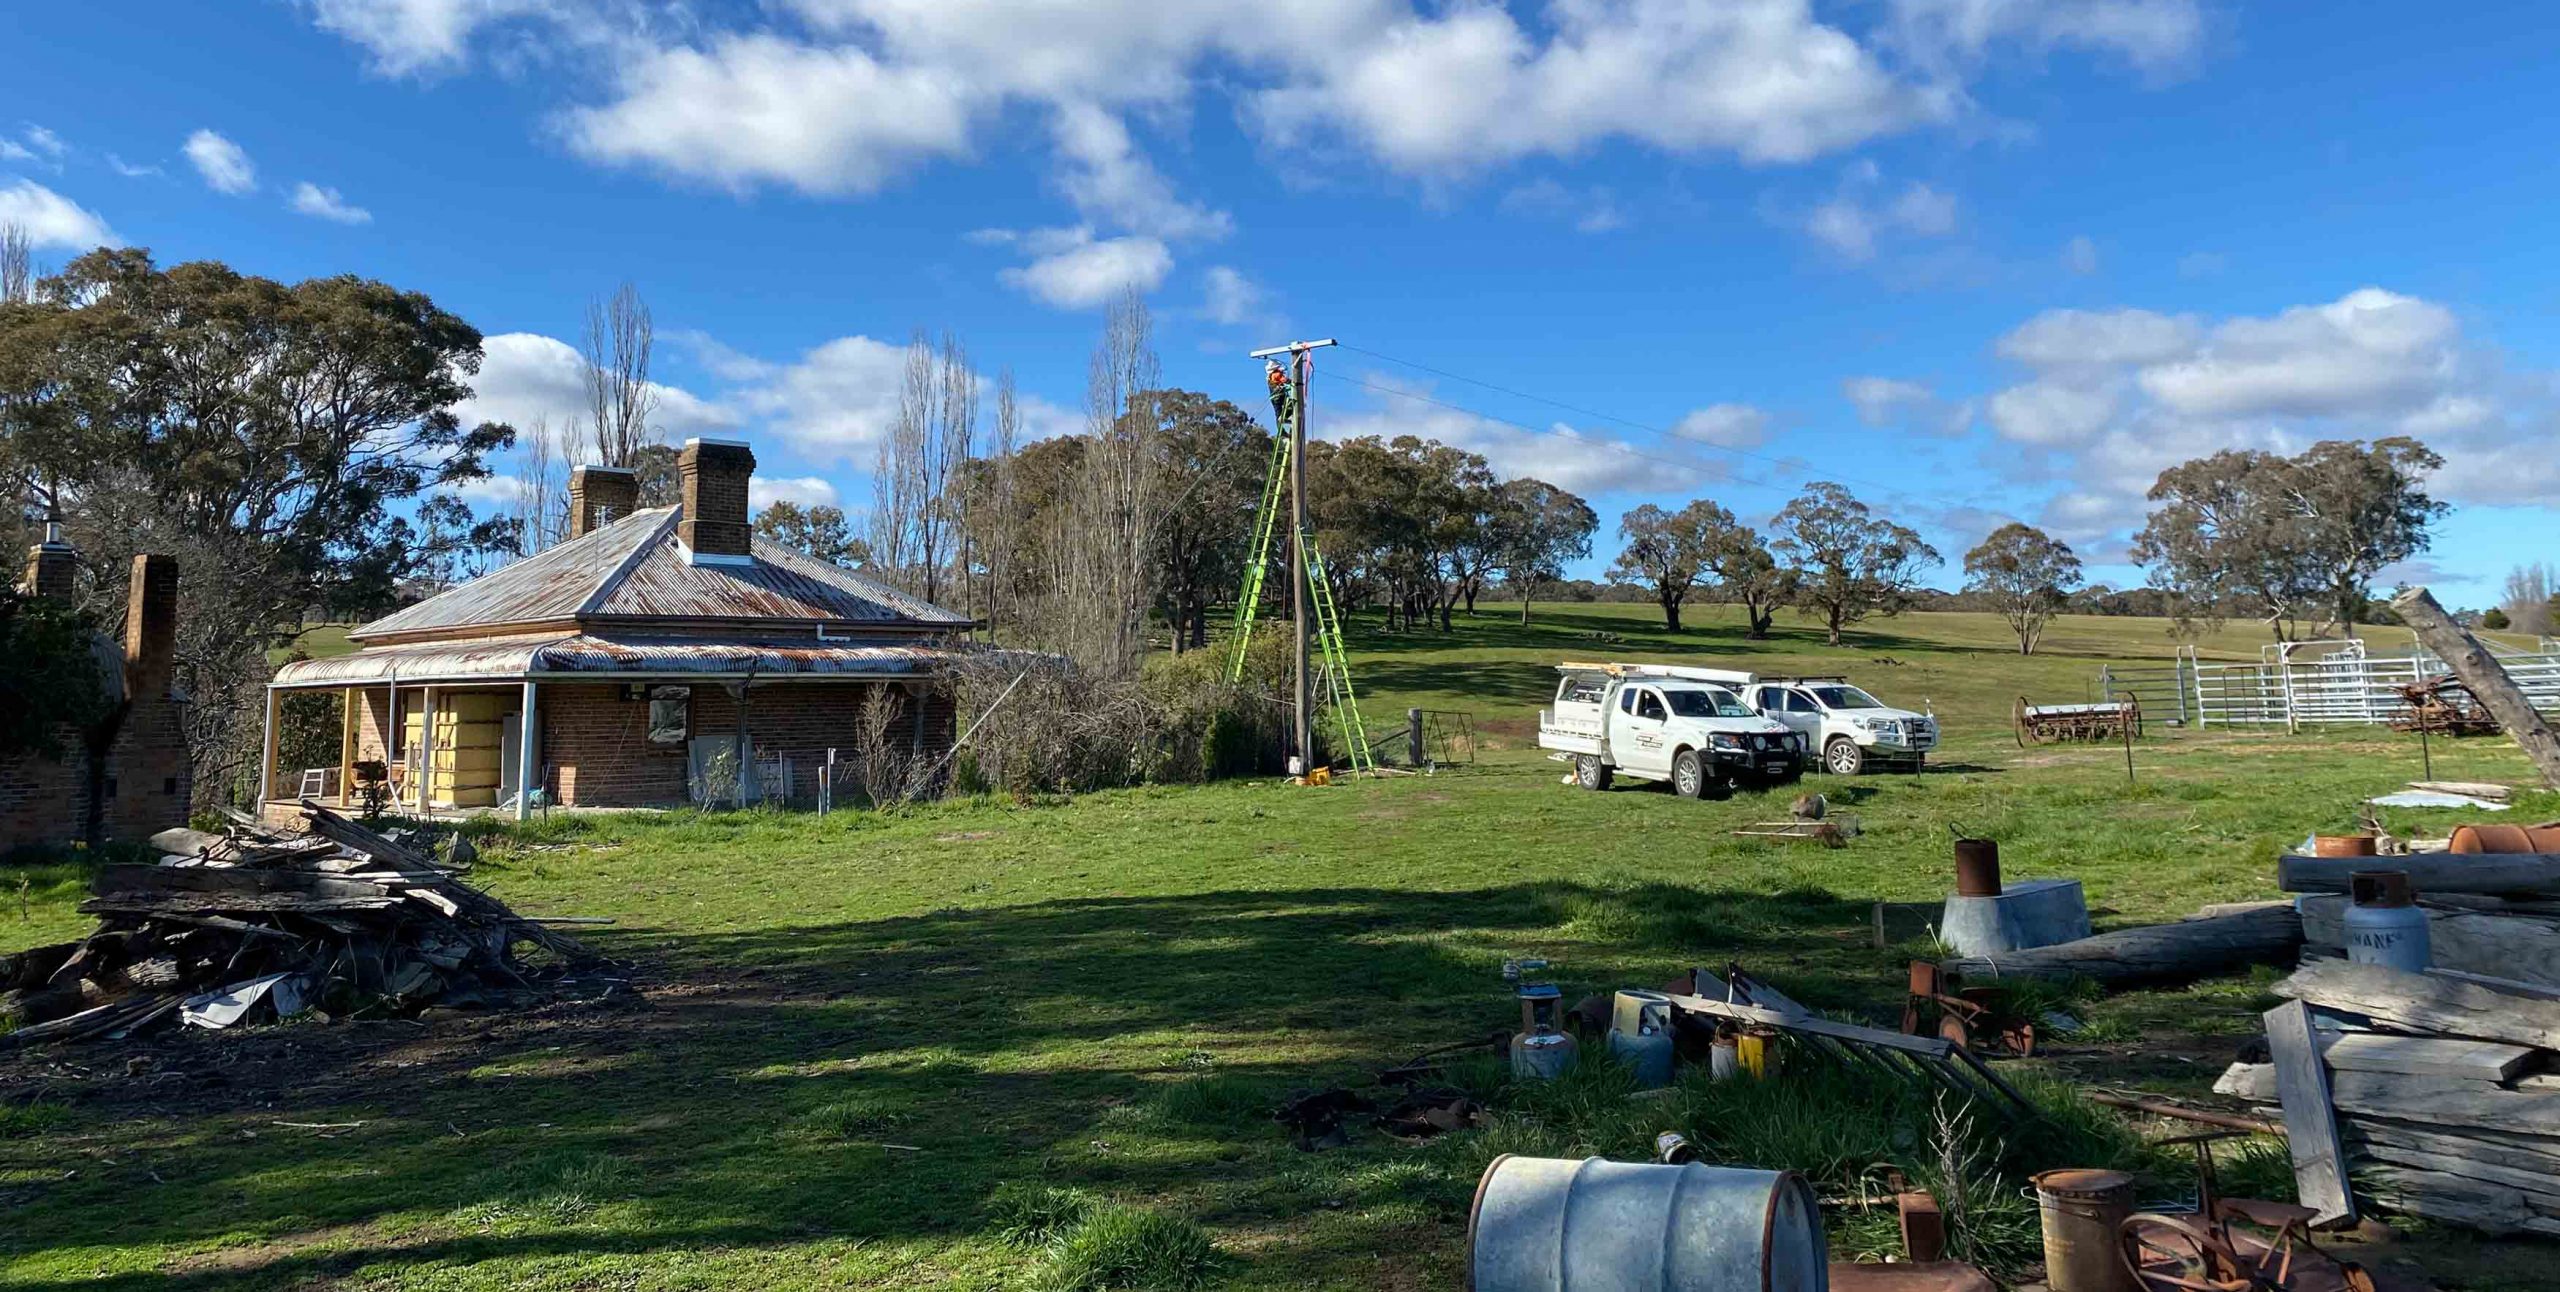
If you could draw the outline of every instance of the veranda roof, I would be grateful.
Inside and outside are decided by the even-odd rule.
[[[983,648],[918,644],[910,641],[849,641],[677,638],[619,634],[554,633],[375,646],[334,658],[294,661],[277,670],[275,687],[342,687],[366,685],[632,678],[736,677],[753,673],[758,679],[904,677],[930,672],[935,666],[980,653]]]

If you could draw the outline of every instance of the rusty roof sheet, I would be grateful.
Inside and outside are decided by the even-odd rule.
[[[714,639],[556,633],[376,646],[338,657],[290,662],[277,672],[274,685],[289,687],[357,686],[399,683],[541,680],[591,675],[703,676],[903,676],[931,670],[935,665],[988,650],[969,646],[924,644],[912,640],[848,641],[746,637]]]
[[[754,539],[752,564],[692,564],[677,541],[678,508],[643,509],[603,527],[353,630],[348,636],[358,641],[481,627],[497,633],[512,626],[575,621],[583,625],[620,619],[735,621],[844,624],[881,628],[944,629],[967,625],[969,618],[897,591],[857,573],[816,560],[759,536]]]

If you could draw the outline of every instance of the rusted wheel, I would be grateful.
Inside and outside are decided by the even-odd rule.
[[[2241,1267],[2237,1256],[2220,1237],[2186,1219],[2151,1213],[2136,1213],[2122,1221],[2117,1236],[2124,1265],[2144,1292],[2222,1292]]]
[[[2028,711],[2029,705],[2026,697],[2020,696],[2013,709],[2013,727],[2018,746],[2023,749],[2030,744],[2039,742],[2031,738]]]

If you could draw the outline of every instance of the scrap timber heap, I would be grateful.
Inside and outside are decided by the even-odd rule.
[[[220,835],[173,829],[152,838],[167,854],[159,864],[105,866],[80,910],[101,917],[99,927],[82,940],[0,957],[0,1016],[18,1024],[2,1041],[30,1042],[122,1037],[172,1021],[217,1028],[250,1019],[315,1013],[324,1018],[406,1016],[432,1005],[459,1007],[524,1005],[582,985],[574,975],[598,963],[589,949],[462,881],[471,864],[469,845],[459,838],[442,861],[411,840],[390,837],[305,800],[306,833],[281,835],[242,817]],[[539,953],[532,961],[517,958],[520,943]]]

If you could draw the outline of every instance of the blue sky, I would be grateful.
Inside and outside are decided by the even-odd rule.
[[[1502,5],[1421,0],[1184,0],[239,0],[18,7],[0,108],[0,217],[31,225],[53,262],[105,237],[286,279],[351,270],[429,293],[491,336],[477,413],[567,422],[577,399],[568,357],[586,301],[631,279],[656,311],[664,430],[751,437],[769,493],[861,505],[871,447],[895,400],[895,350],[917,327],[957,332],[982,370],[1014,369],[1040,429],[1073,429],[1102,299],[1127,284],[1148,294],[1168,379],[1258,407],[1254,345],[1325,334],[1359,347],[1322,356],[1312,424],[1318,435],[1414,430],[1585,493],[1603,513],[1704,495],[1763,519],[1808,479],[1831,478],[1924,532],[1952,561],[2002,519],[2037,522],[2077,545],[2110,582],[2158,469],[2227,446],[2291,448],[2332,436],[2418,433],[2449,459],[2435,490],[2458,508],[2411,577],[2480,605],[2513,563],[2560,557],[2560,341],[2550,243],[2554,20],[2544,6],[2214,5],[2192,0],[1570,0]]]

